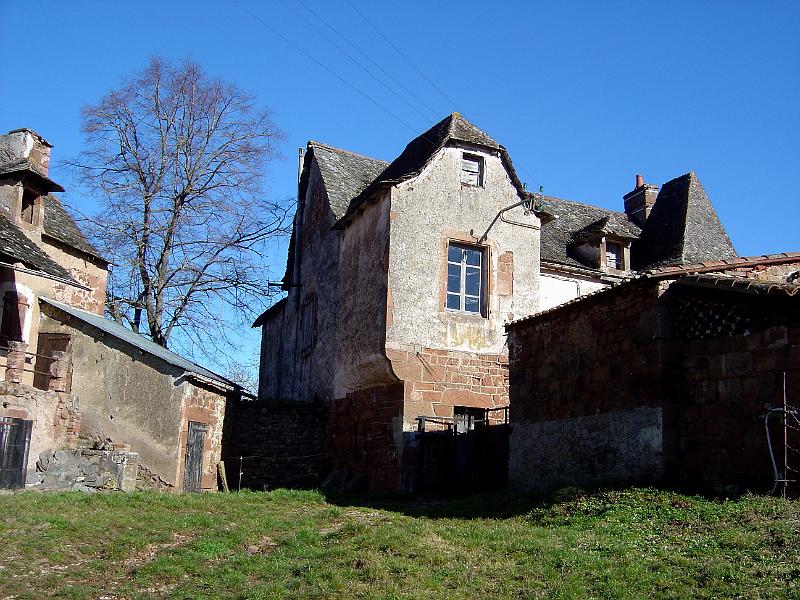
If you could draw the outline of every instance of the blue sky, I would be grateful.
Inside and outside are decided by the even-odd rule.
[[[0,42],[3,59],[0,69],[0,130],[30,126],[54,144],[54,161],[81,150],[80,109],[120,83],[122,78],[143,68],[151,55],[195,59],[210,72],[254,93],[262,104],[273,107],[276,123],[287,133],[282,159],[273,164],[266,182],[272,194],[289,197],[296,192],[296,150],[311,138],[388,161],[397,156],[409,140],[452,111],[458,111],[507,147],[523,181],[552,195],[621,210],[623,194],[632,188],[636,172],[657,185],[694,169],[741,255],[800,250],[798,186],[794,182],[800,170],[800,2],[644,2],[391,2],[287,0],[154,1],[118,2],[0,0],[0,20],[8,27]],[[51,175],[68,189],[66,201],[90,209],[92,201],[77,194],[67,174],[55,167]],[[281,276],[286,249],[276,249],[271,279]]]

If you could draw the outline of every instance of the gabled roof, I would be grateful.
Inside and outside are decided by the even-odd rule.
[[[261,326],[270,318],[275,314],[284,309],[286,305],[287,301],[287,297],[284,297],[276,302],[255,319],[251,327],[255,328]]]
[[[64,268],[56,263],[42,250],[35,244],[13,223],[4,216],[0,215],[0,253],[8,256],[29,268],[40,271],[47,275],[75,284],[79,285]]]
[[[691,172],[663,184],[652,210],[644,225],[639,240],[633,244],[631,255],[634,268],[639,270],[663,266],[689,264],[712,260],[728,260],[736,258],[737,254],[727,234],[695,174]]]
[[[543,223],[541,231],[541,260],[584,269],[590,268],[575,258],[570,251],[570,247],[590,232],[606,231],[624,238],[637,238],[640,230],[634,223],[630,222],[625,214],[590,205],[558,198],[545,196],[541,201],[542,208],[557,217],[551,221]]]
[[[44,219],[43,230],[44,234],[64,244],[108,263],[89,242],[85,237],[72,218],[65,209],[58,198],[52,195],[46,195],[44,199]]]
[[[240,388],[239,385],[167,349],[121,325],[100,315],[82,310],[45,297],[39,296],[41,301],[109,335],[184,371],[188,376],[198,375],[229,388]]]
[[[414,177],[420,173],[434,154],[451,141],[484,147],[499,152],[513,184],[521,197],[529,197],[518,177],[506,149],[455,111],[411,141],[400,155],[368,186],[351,203],[343,219],[354,213],[358,207],[377,191],[382,186],[395,184]]]
[[[351,201],[355,198],[386,169],[389,163],[313,141],[309,141],[308,146],[317,162],[328,196],[330,206],[337,219],[342,217],[346,213]]]

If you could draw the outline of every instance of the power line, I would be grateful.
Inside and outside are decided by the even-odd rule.
[[[323,69],[336,78],[390,116],[415,133],[416,129],[396,114],[378,102],[365,92],[341,76],[293,41],[282,34],[281,32],[270,25],[253,12],[244,6],[237,0],[232,0],[241,10],[257,21],[262,25]]]
[[[368,24],[410,65],[454,108],[457,110],[455,102],[433,81],[399,48],[371,21],[348,0],[345,0],[350,7],[355,12]]]
[[[301,0],[296,1],[313,15],[363,57],[374,67],[395,84],[412,97],[423,107],[429,111],[437,120],[439,116],[439,113],[389,72],[384,69],[381,65],[344,35],[331,25],[325,18],[320,15]],[[379,80],[382,85],[394,93],[384,82]]]

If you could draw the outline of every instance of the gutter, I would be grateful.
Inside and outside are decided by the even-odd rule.
[[[17,266],[13,264],[0,261],[0,267],[6,267],[19,272],[35,275],[61,283],[73,286],[86,291],[92,291],[92,288],[86,286],[72,279],[67,279],[46,273],[47,272]]]

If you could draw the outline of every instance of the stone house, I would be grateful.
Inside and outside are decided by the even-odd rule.
[[[0,487],[18,487],[36,478],[35,465],[41,452],[92,445],[122,449],[127,456],[119,458],[137,463],[143,484],[172,489],[216,489],[216,466],[220,456],[222,424],[226,399],[238,396],[240,388],[228,380],[206,370],[103,317],[108,263],[86,239],[54,193],[64,189],[48,177],[51,146],[37,133],[22,128],[0,136],[0,296],[3,302],[0,324]]]
[[[625,213],[528,192],[517,176],[507,150],[456,112],[410,142],[390,164],[312,141],[302,155],[298,200],[283,287],[287,295],[259,317],[254,326],[263,328],[259,398],[321,404],[327,408],[327,468],[344,477],[363,477],[371,489],[413,489],[413,470],[419,470],[419,432],[434,429],[506,422],[508,401],[508,351],[504,326],[520,318],[624,280],[636,272],[660,264],[733,257],[736,253],[693,172],[665,184],[661,190],[638,179],[636,188],[625,196]]]
[[[773,485],[773,472],[764,421],[767,411],[783,407],[784,389],[792,405],[800,395],[800,252],[713,261],[653,269],[593,294],[509,324],[511,432],[509,478],[514,486],[539,492],[560,486],[659,483],[728,493],[745,489],[767,493]],[[783,457],[783,431],[774,430],[772,448],[778,457]]]

